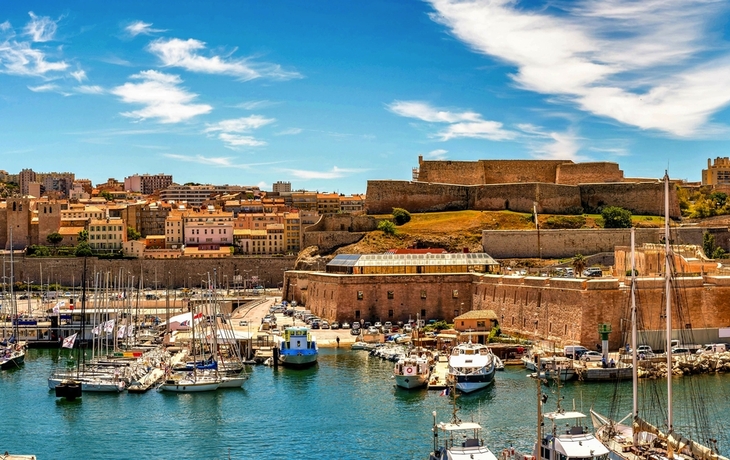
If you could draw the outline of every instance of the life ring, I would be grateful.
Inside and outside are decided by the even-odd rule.
[[[406,370],[406,373],[410,374],[410,372],[411,374],[413,370],[412,367],[408,367]]]

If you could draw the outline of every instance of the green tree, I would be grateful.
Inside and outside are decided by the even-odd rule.
[[[108,201],[113,201],[114,199],[113,195],[108,191],[106,190],[104,190],[100,192],[99,195],[100,196],[104,198]]]
[[[54,233],[49,234],[46,239],[48,243],[54,246],[58,245],[63,239],[63,237],[60,233],[56,232],[52,232]]]
[[[75,249],[74,254],[76,257],[88,257],[93,255],[93,253],[90,246],[87,241],[82,241],[77,245]]]
[[[579,253],[573,258],[572,263],[573,268],[574,272],[574,276],[577,277],[581,276],[587,265],[587,261],[583,255]]]
[[[80,231],[78,235],[78,239],[79,243],[83,242],[87,242],[89,238],[89,234],[87,230],[83,229],[85,230]]]
[[[714,253],[715,247],[715,236],[708,232],[703,232],[703,249],[705,254],[707,258],[712,258],[712,254]]]
[[[604,221],[604,228],[631,228],[632,224],[631,216],[632,217],[631,212],[620,207],[612,206],[604,208],[601,214]]]
[[[378,227],[377,228],[385,233],[385,234],[390,235],[395,235],[396,231],[396,227],[394,223],[392,221],[388,220],[383,220],[378,223]]]
[[[392,213],[395,223],[397,226],[403,225],[411,220],[411,214],[406,210],[402,208],[393,208]]]
[[[128,240],[139,240],[141,237],[141,233],[137,231],[137,230],[130,226],[128,226],[127,231],[127,236]]]

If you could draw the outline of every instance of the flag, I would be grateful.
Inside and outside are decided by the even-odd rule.
[[[114,325],[114,320],[109,320],[104,323],[104,332],[105,332],[109,333],[113,331]]]
[[[127,329],[127,336],[129,337],[133,336],[134,332],[134,325],[129,325]]]
[[[449,388],[447,387],[442,390],[442,392],[438,395],[441,396],[448,396],[449,394]]]
[[[74,334],[64,339],[63,342],[62,347],[65,348],[73,348],[77,334],[78,333],[74,333]]]
[[[123,338],[125,333],[126,327],[127,326],[123,325],[119,327],[117,333],[117,338]]]
[[[101,326],[102,325],[98,324],[97,325],[93,327],[92,332],[95,335],[99,335],[99,334],[101,331]]]

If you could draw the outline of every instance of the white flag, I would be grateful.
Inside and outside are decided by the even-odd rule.
[[[134,331],[134,325],[129,325],[129,327],[127,329],[127,336],[130,337],[133,335]]]
[[[127,326],[123,325],[119,327],[117,333],[117,338],[123,338],[125,333],[126,327]]]
[[[55,314],[59,314],[60,312],[60,308],[58,304],[55,304],[53,308],[53,313]]]
[[[77,335],[77,333],[74,333],[74,334],[64,339],[63,342],[62,347],[65,348],[73,348]]]
[[[100,335],[98,334],[102,331],[101,330],[100,324],[97,324],[97,325],[93,327],[92,332],[95,335]]]
[[[104,332],[105,332],[109,333],[113,331],[114,325],[114,320],[112,319],[113,320],[109,320],[104,323]]]

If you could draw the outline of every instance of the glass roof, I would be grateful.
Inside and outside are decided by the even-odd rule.
[[[499,265],[496,261],[486,253],[455,253],[453,254],[349,254],[338,255],[329,262],[327,266],[347,266],[351,267],[360,266],[413,266],[436,265],[444,266],[463,265]]]

